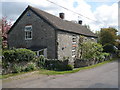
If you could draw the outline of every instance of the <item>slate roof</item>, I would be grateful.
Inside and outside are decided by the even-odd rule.
[[[94,33],[85,27],[79,24],[71,22],[71,21],[64,20],[58,17],[48,13],[37,8],[33,7],[29,5],[28,6],[26,10],[29,9],[31,10],[39,16],[43,18],[49,23],[57,29],[60,30],[69,32],[78,34],[83,35],[90,37],[97,37]]]

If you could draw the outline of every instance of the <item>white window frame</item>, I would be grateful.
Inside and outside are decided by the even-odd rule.
[[[77,37],[74,33],[72,36],[72,45],[76,45],[78,43],[76,41]],[[76,55],[76,47],[72,46],[72,57],[74,58]]]
[[[45,56],[47,59],[47,48],[44,49],[38,50],[37,52],[37,56],[40,56],[40,53],[39,52],[43,51],[44,58]]]
[[[32,40],[32,30],[32,25],[27,25],[26,27],[25,25],[25,40]],[[31,33],[31,37],[29,39],[28,34]],[[31,28],[30,30],[26,29],[27,28]]]

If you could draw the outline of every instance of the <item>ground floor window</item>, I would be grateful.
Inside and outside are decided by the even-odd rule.
[[[37,56],[44,55],[44,57],[48,58],[47,57],[47,48],[46,48],[44,49],[43,49],[36,51]]]

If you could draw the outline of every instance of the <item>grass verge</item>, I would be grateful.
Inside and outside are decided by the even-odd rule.
[[[4,75],[0,75],[0,79],[8,78],[9,77],[16,76],[28,73],[32,72],[34,71],[28,71],[30,72],[25,72],[17,73],[13,73]]]
[[[78,68],[68,71],[57,71],[47,70],[43,69],[39,71],[41,72],[38,73],[48,75],[53,75],[66,74],[78,72],[78,71],[88,69],[94,68],[98,66],[100,66],[113,61],[117,59],[110,59],[112,60],[105,61],[91,66],[84,67]]]

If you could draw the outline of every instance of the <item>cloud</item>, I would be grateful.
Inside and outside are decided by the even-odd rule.
[[[110,27],[108,26],[114,27],[118,26],[118,4],[117,3],[113,3],[111,6],[105,5],[103,5],[97,8],[96,9],[93,14],[94,14],[95,17],[98,21],[99,22],[101,23],[95,23],[100,25],[99,26],[105,27]]]
[[[14,19],[12,20],[16,20],[25,9],[28,6],[26,5],[31,5],[45,11],[54,15],[59,16],[60,11],[65,13],[65,19],[68,20],[77,20],[75,21],[81,20],[83,21],[83,25],[84,24],[90,25],[91,28],[93,32],[94,31],[98,30],[103,27],[114,26],[114,27],[117,26],[118,16],[118,7],[117,3],[113,3],[112,5],[107,5],[105,4],[100,6],[95,9],[94,8],[94,12],[91,8],[92,6],[87,3],[86,0],[51,0],[51,1],[56,3],[75,12],[82,14],[84,17],[81,16],[69,11],[59,7],[59,6],[53,4],[48,2],[49,1],[43,0],[26,0],[24,3],[23,0],[20,4],[20,1],[16,0],[12,0],[15,2],[6,2],[9,0],[2,0],[7,3],[3,4],[2,3],[3,11],[3,15],[7,15],[8,17]],[[84,18],[87,17],[91,19],[93,20],[88,20],[90,19]],[[95,22],[96,21],[98,22]]]
[[[13,2],[3,2],[2,5],[2,16],[5,16],[9,19],[11,19],[15,21],[25,9],[27,5],[27,3],[25,3],[19,2],[21,3]]]

